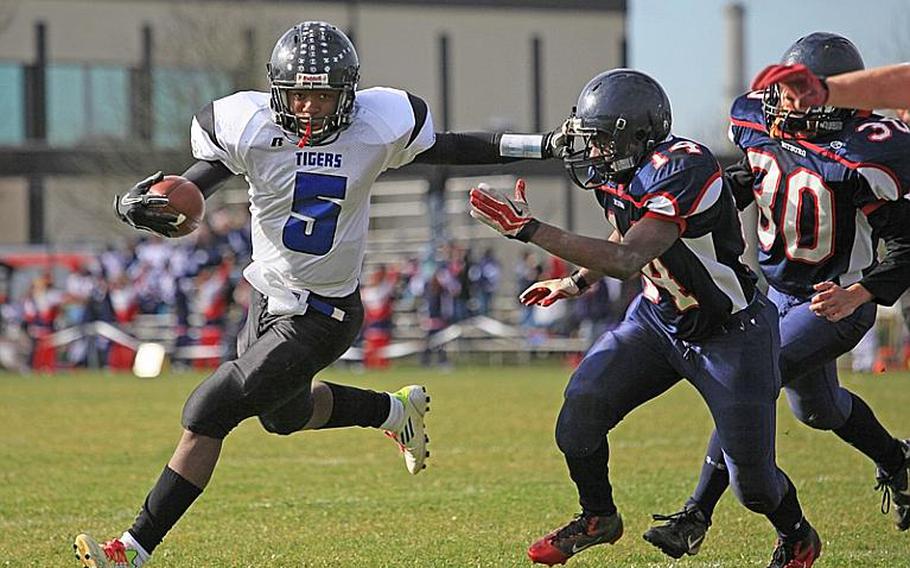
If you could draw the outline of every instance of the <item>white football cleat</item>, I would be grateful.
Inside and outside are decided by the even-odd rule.
[[[429,439],[426,433],[424,418],[429,409],[430,398],[427,394],[425,387],[420,385],[409,385],[390,395],[401,402],[404,408],[404,416],[399,427],[394,430],[386,430],[385,434],[398,444],[399,448],[404,455],[407,469],[413,476],[426,468],[425,460],[430,456],[427,447]]]
[[[143,562],[138,551],[126,545],[119,539],[113,539],[104,543],[100,544],[87,534],[83,533],[78,535],[75,539],[73,547],[76,557],[81,563],[82,568],[138,568],[142,566]]]

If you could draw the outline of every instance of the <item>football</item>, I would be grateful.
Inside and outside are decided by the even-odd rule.
[[[163,208],[163,211],[179,215],[176,232],[170,237],[174,238],[186,236],[195,230],[201,222],[205,211],[205,202],[203,194],[193,182],[181,176],[175,175],[166,175],[163,180],[150,188],[151,193],[168,196],[169,204]]]

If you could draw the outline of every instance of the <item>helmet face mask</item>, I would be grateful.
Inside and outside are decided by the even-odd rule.
[[[331,130],[339,125],[342,119],[339,109],[343,107],[346,95],[345,89],[314,86],[301,88],[295,87],[277,87],[278,93],[282,98],[282,102],[286,107],[288,113],[295,115],[296,129],[303,136],[308,129],[310,132],[310,139],[319,138],[327,128]],[[324,104],[320,102],[320,111],[317,115],[299,114],[295,113],[295,100],[298,96],[324,98],[329,92],[335,100],[331,108],[327,113],[323,108]]]
[[[351,123],[356,88],[359,77],[359,60],[353,45],[345,34],[330,24],[323,22],[303,22],[290,29],[277,41],[267,67],[271,90],[271,106],[275,122],[285,131],[300,138],[305,145],[321,145],[333,142]],[[294,111],[293,94],[306,90],[330,90],[338,93],[338,101],[334,111],[315,118],[297,115]]]
[[[634,155],[618,155],[616,139],[594,127],[584,127],[582,120],[573,115],[567,121],[565,127],[567,139],[567,153],[564,159],[564,163],[574,183],[584,189],[593,189],[623,177],[622,174],[636,167],[638,160]]]
[[[669,136],[672,118],[669,100],[659,83],[644,73],[628,69],[615,69],[598,75],[587,84],[580,94],[577,105],[564,126],[568,147],[563,163],[575,184],[585,189],[592,189],[610,182],[622,183],[628,180],[653,148]]]
[[[855,110],[830,106],[814,107],[800,111],[789,109],[783,104],[782,95],[779,86],[775,84],[765,90],[762,99],[762,105],[771,137],[782,138],[784,133],[792,137],[809,139],[828,134],[838,132],[843,129],[845,121],[855,114]]]
[[[855,110],[829,106],[813,107],[804,111],[796,111],[789,108],[778,85],[774,85],[764,91],[762,103],[766,123],[771,137],[780,138],[786,135],[797,138],[812,138],[838,132],[843,129],[845,122],[855,114]],[[863,69],[864,65],[861,55],[853,43],[843,36],[826,32],[815,32],[799,39],[786,51],[781,59],[782,64],[803,64],[819,77],[827,77]]]

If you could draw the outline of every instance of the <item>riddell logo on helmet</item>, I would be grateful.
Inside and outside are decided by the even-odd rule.
[[[297,73],[295,81],[297,85],[310,84],[315,84],[326,85],[329,83],[328,74],[317,74]]]

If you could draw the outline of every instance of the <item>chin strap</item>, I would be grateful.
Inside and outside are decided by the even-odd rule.
[[[302,136],[297,145],[300,148],[304,148],[307,144],[312,134],[312,118],[307,121],[307,126],[303,136]]]

